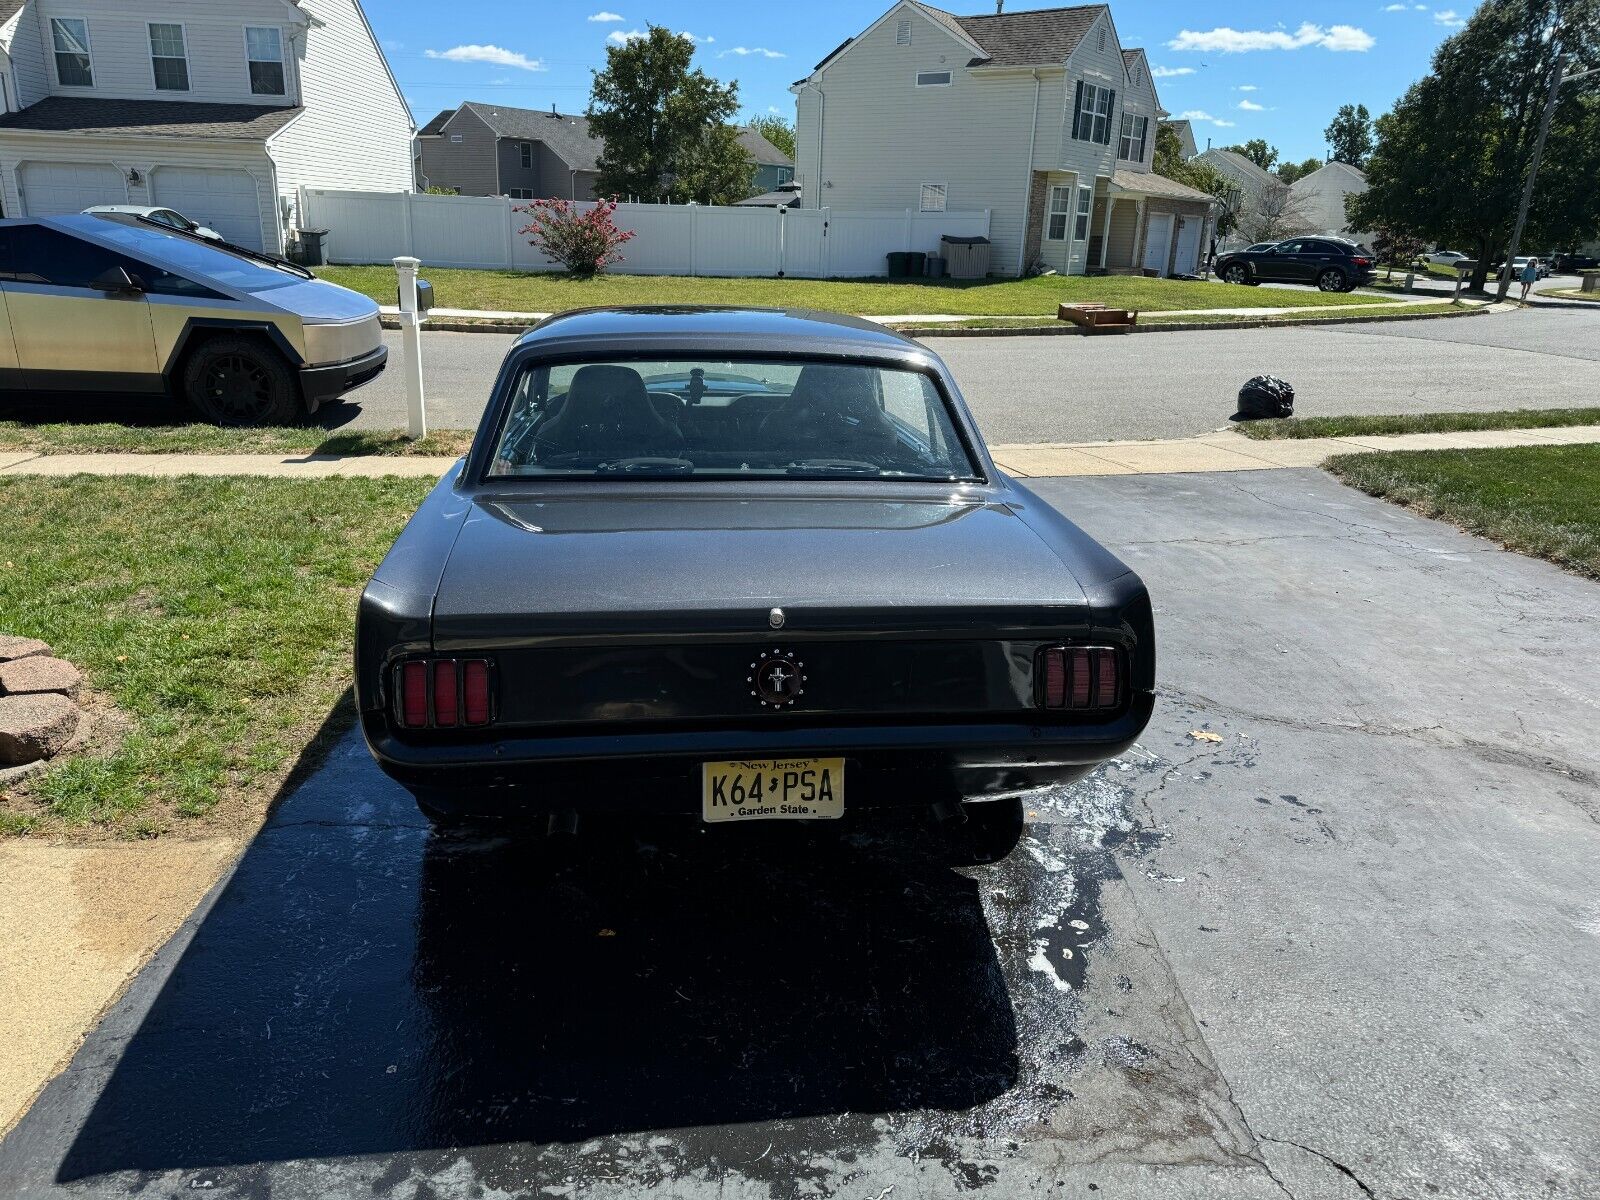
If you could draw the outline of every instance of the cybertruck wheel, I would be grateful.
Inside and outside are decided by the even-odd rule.
[[[264,343],[248,337],[222,337],[204,343],[188,358],[183,371],[184,396],[205,420],[220,426],[286,425],[295,421],[303,412],[297,379],[281,355]]]
[[[963,804],[966,819],[963,823],[947,825],[944,830],[954,860],[961,865],[978,865],[998,862],[1009,856],[1017,847],[1025,827],[1025,811],[1022,799],[1014,798]]]

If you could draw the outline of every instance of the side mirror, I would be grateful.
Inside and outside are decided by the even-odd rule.
[[[89,285],[94,289],[109,293],[119,293],[140,292],[144,291],[142,283],[133,276],[123,267],[119,265],[108,268]]]

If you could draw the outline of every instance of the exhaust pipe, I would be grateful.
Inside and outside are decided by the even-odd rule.
[[[553,838],[558,837],[569,838],[577,836],[579,825],[579,815],[574,809],[564,809],[559,811],[551,813],[548,819],[547,832]]]

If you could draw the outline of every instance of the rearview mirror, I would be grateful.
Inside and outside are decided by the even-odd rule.
[[[122,266],[118,265],[109,268],[91,282],[90,286],[97,290],[109,293],[130,292],[143,292],[143,285]]]

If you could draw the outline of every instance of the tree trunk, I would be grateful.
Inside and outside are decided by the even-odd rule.
[[[1478,253],[1469,290],[1475,292],[1481,292],[1485,290],[1485,284],[1490,266],[1489,259],[1487,238],[1479,237],[1478,242]]]

